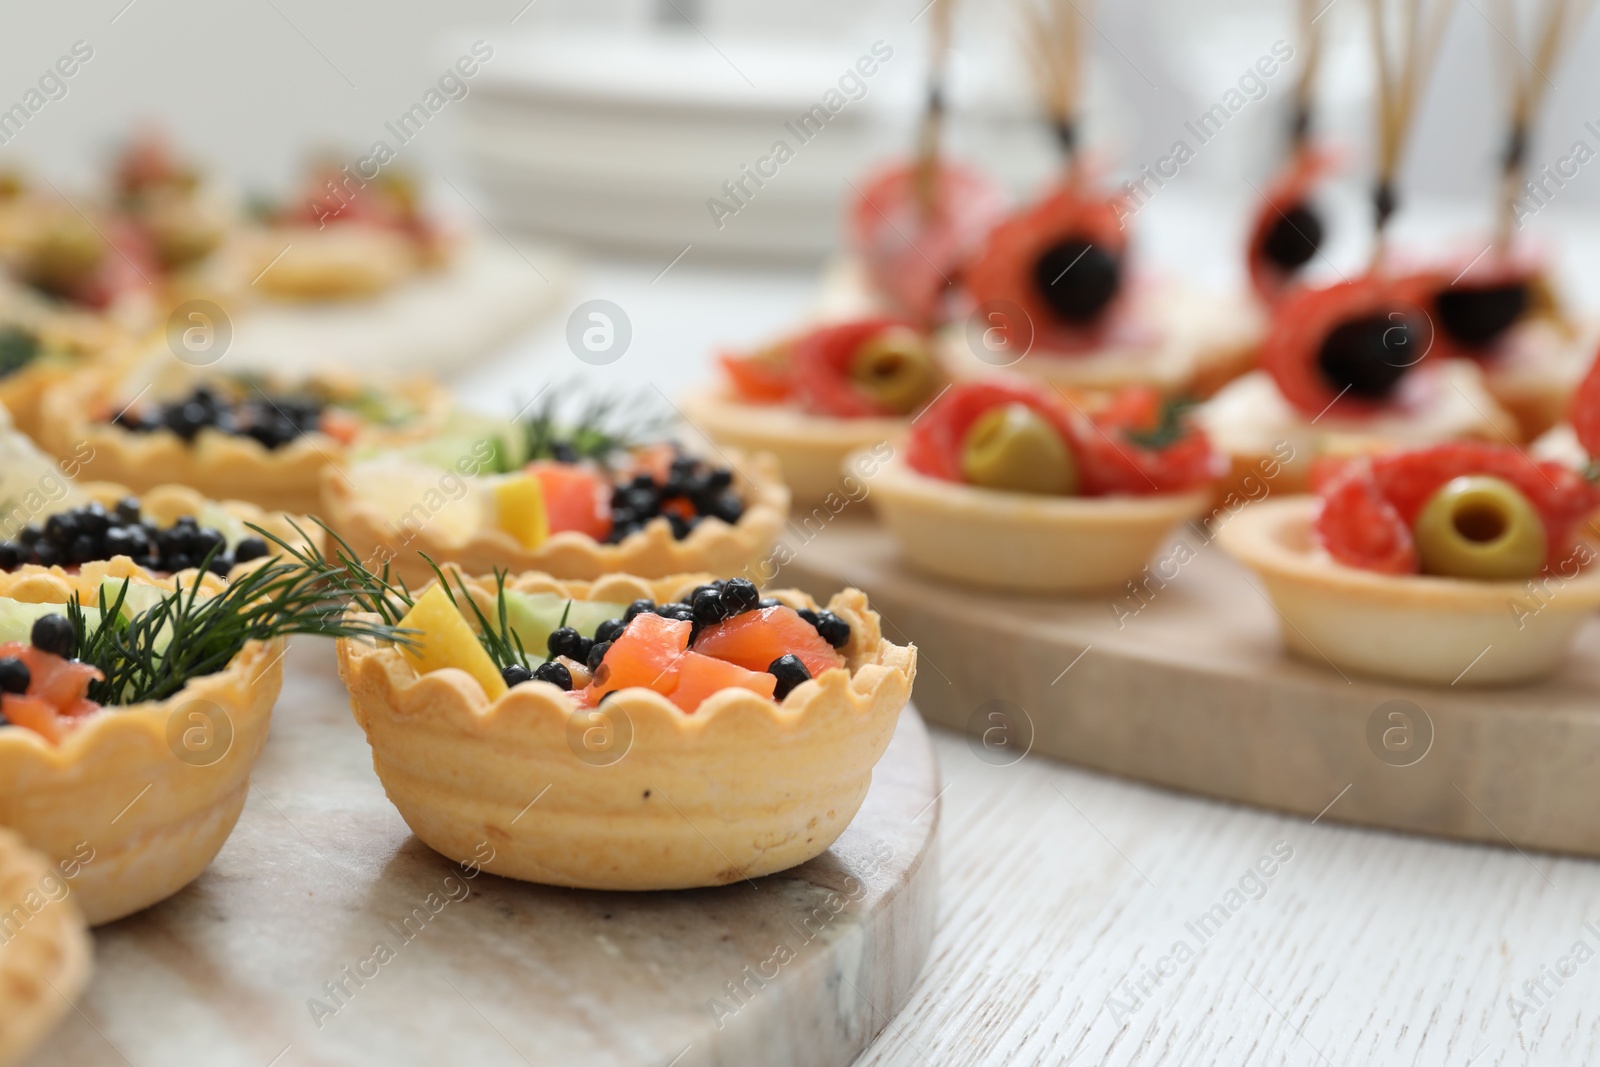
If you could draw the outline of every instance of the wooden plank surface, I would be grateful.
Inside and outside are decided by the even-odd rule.
[[[1007,596],[951,585],[912,571],[900,562],[889,534],[846,513],[804,544],[777,580],[817,591],[852,584],[866,590],[896,640],[914,640],[921,652],[916,700],[928,720],[1008,745],[1162,785],[1312,816],[1345,791],[1326,819],[1596,856],[1600,850],[1600,620],[1588,623],[1560,674],[1536,686],[1483,688],[1402,686],[1287,657],[1279,648],[1277,615],[1256,580],[1214,545],[1193,545],[1189,561],[1135,595],[1078,599]]]
[[[334,668],[331,642],[301,640],[288,655],[284,693],[240,823],[214,864],[197,882],[159,906],[96,931],[96,974],[79,1008],[27,1065],[128,1063],[144,1067],[328,1067],[335,1064],[576,1064],[617,1067],[766,1065],[836,1067],[854,1059],[906,1000],[931,943],[936,909],[936,774],[926,729],[908,708],[856,819],[827,853],[791,871],[718,889],[667,893],[602,893],[546,888],[467,870],[421,845],[386,799]]]

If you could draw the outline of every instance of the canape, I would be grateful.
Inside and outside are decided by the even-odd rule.
[[[1410,280],[1366,275],[1325,288],[1299,287],[1280,299],[1261,349],[1262,369],[1238,378],[1200,406],[1196,418],[1231,463],[1230,486],[1274,463],[1273,493],[1304,492],[1313,462],[1318,456],[1377,450],[1398,445],[1422,445],[1454,440],[1517,441],[1517,422],[1486,392],[1480,370],[1470,362],[1435,357],[1432,321],[1414,298]]]
[[[1206,512],[1222,464],[1202,432],[1192,427],[1178,405],[1163,405],[1152,389],[1125,389],[1091,414],[1031,384],[996,382],[955,385],[918,420],[904,455],[889,460],[875,478],[870,501],[911,563],[937,576],[988,588],[1034,593],[1086,593],[1116,589],[1135,576],[1173,528]]]
[[[16,835],[0,828],[0,924],[0,1066],[20,1062],[62,1019],[87,983],[91,967],[91,943],[81,914],[72,898],[68,878],[79,869],[78,858],[58,866],[31,849]]]
[[[324,474],[321,514],[362,560],[390,563],[402,580],[421,584],[433,575],[428,560],[454,564],[471,573],[538,570],[564,578],[590,579],[615,571],[653,577],[703,570],[737,573],[762,559],[771,550],[788,512],[789,498],[772,457],[726,450],[703,460],[667,442],[646,443],[626,412],[595,404],[576,422],[562,423],[551,403],[518,422],[460,416],[453,425],[425,442],[386,452]]]
[[[1557,668],[1578,629],[1600,604],[1600,571],[1592,566],[1597,550],[1587,523],[1600,505],[1600,490],[1575,471],[1558,463],[1533,461],[1512,447],[1458,443],[1336,461],[1319,470],[1318,496],[1264,501],[1240,512],[1219,534],[1224,548],[1260,575],[1284,623],[1284,644],[1299,657],[1347,670],[1410,682],[1443,685],[1481,685],[1530,681]]]
[[[208,181],[197,166],[179,157],[163,134],[148,129],[132,138],[119,153],[112,175],[112,193],[118,214],[141,233],[157,268],[168,283],[195,275],[224,243],[238,222],[231,201],[214,182]]]
[[[325,164],[314,169],[297,200],[274,212],[266,228],[246,233],[238,246],[243,270],[263,293],[286,300],[312,302],[366,298],[384,292],[424,271],[438,269],[449,262],[453,243],[446,231],[422,208],[420,188],[411,176],[386,170],[370,181],[354,177],[348,169]]]
[[[91,205],[87,211],[64,199],[41,199],[19,218],[5,255],[11,275],[65,312],[91,312],[131,329],[144,330],[155,321],[157,264],[145,234],[128,222]]]
[[[970,266],[964,283],[972,314],[943,333],[940,351],[949,370],[959,378],[984,377],[1003,366],[1057,386],[1078,390],[1150,386],[1170,396],[1207,396],[1254,365],[1265,317],[1252,301],[1204,290],[1175,277],[1141,276],[1135,272],[1125,220],[1135,210],[1119,196],[1097,192],[1077,168],[1058,187],[993,230],[981,255]]]
[[[98,315],[65,310],[40,296],[0,280],[0,403],[9,413],[15,427],[37,440],[42,426],[41,402],[45,392],[74,374],[93,367],[113,367],[130,343],[124,330]]]
[[[294,382],[242,375],[187,373],[157,378],[147,390],[134,389],[135,378],[85,372],[47,391],[43,403],[42,444],[59,456],[88,455],[80,461],[84,477],[123,484],[137,490],[167,483],[189,485],[208,497],[244,499],[265,508],[303,514],[317,511],[323,470],[344,465],[355,451],[406,441],[437,426],[449,402],[437,384],[421,379],[380,386],[364,384],[348,376],[328,374]]]
[[[167,898],[196,878],[215,857],[243,808],[251,768],[266,739],[272,706],[281,687],[285,638],[292,633],[395,636],[389,629],[343,620],[326,568],[283,562],[279,560],[237,574],[232,584],[203,571],[157,579],[125,557],[84,564],[75,570],[27,568],[0,576],[0,820],[55,863],[79,860],[72,893],[90,924],[110,922]],[[294,547],[298,559],[320,560],[315,548]]]
[[[876,317],[820,326],[756,352],[719,358],[726,383],[712,391],[684,397],[681,406],[690,424],[717,443],[774,455],[796,504],[815,504],[849,487],[841,477],[841,464],[850,453],[877,445],[891,447],[903,438],[910,418],[936,396],[948,381],[934,359],[929,338],[907,319]]]
[[[416,637],[411,650],[360,639],[339,642],[340,670],[387,793],[420,840],[449,858],[472,861],[496,874],[548,884],[604,890],[663,890],[722,885],[787,869],[825,852],[856,814],[911,691],[916,651],[883,640],[877,617],[855,589],[835,595],[824,611],[802,594],[786,592],[764,600],[750,581],[704,582],[695,576],[655,580],[612,575],[591,584],[558,582],[540,574],[476,582],[447,571],[447,581],[402,604],[382,589],[367,604]],[[543,646],[520,640],[504,606],[541,601]]]

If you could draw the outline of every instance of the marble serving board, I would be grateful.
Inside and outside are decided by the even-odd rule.
[[[146,1067],[275,1067],[500,1065],[837,1067],[852,1062],[907,1001],[932,939],[936,907],[937,770],[926,728],[908,707],[858,816],[827,854],[791,871],[716,889],[632,895],[547,888],[465,870],[418,842],[385,797],[336,675],[331,642],[301,639],[288,655],[285,689],[239,825],[214,864],[195,884],[153,909],[95,931],[96,974],[79,1007],[25,1066],[128,1063]]]
[[[818,592],[852,584],[868,593],[889,637],[920,648],[914,701],[930,721],[970,733],[987,762],[1014,762],[1030,751],[1169,787],[1330,820],[1529,848],[1600,856],[1600,618],[1586,623],[1560,672],[1539,684],[1516,687],[1428,687],[1385,682],[1286,655],[1279,644],[1279,618],[1257,580],[1213,544],[1202,545],[1165,569],[1166,580],[1146,582],[1142,593],[1076,599],[994,594],[918,573],[899,558],[891,536],[877,526],[845,514],[825,524],[790,524],[798,547],[774,582]]]

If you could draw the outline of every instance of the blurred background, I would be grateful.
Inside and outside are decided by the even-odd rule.
[[[98,0],[13,7],[0,46],[0,109],[19,99],[78,40],[94,50],[66,88],[0,145],[0,163],[41,173],[70,189],[94,184],[119,141],[150,122],[166,128],[182,151],[244,189],[286,193],[312,151],[358,160],[384,139],[405,166],[442,179],[431,187],[438,210],[511,240],[551,243],[578,254],[563,307],[603,294],[649,320],[658,306],[678,308],[678,292],[653,282],[670,261],[674,279],[708,271],[731,287],[693,323],[665,319],[653,343],[674,380],[716,344],[750,342],[804,313],[808,278],[841,236],[841,199],[873,162],[907,152],[921,100],[928,32],[925,0],[484,0],[315,3],[310,0]],[[1301,50],[1293,5],[1281,0],[1105,0],[1084,8],[1094,27],[1087,142],[1117,181],[1164,156],[1186,128],[1279,41]],[[1396,237],[1469,244],[1492,223],[1496,157],[1504,135],[1506,36],[1489,21],[1501,6],[1462,0],[1452,20],[1404,165]],[[1238,282],[1246,220],[1280,158],[1296,64],[1292,61],[1140,212],[1137,238],[1145,255],[1211,281]],[[1052,171],[1057,158],[1029,87],[1015,3],[972,0],[958,8],[951,82],[951,148],[1025,194]],[[1360,194],[1369,168],[1373,73],[1364,0],[1332,0],[1321,17],[1327,40],[1318,93],[1318,125],[1348,156],[1335,204],[1364,217]],[[1590,20],[1551,82],[1530,150],[1533,172],[1583,142],[1600,150],[1600,22]],[[739,211],[718,221],[706,203],[757,160],[873,46],[892,53],[849,104]],[[1546,239],[1592,232],[1600,205],[1600,165],[1585,166],[1529,221],[1528,232]],[[404,144],[390,131],[474,47],[487,57]],[[1556,250],[1579,305],[1600,303],[1593,241],[1561,241]],[[1366,225],[1335,226],[1330,260],[1359,263]],[[526,351],[559,346],[559,323]],[[754,260],[771,269],[758,275],[730,265]],[[1533,2],[1517,0],[1519,14],[1531,25]]]

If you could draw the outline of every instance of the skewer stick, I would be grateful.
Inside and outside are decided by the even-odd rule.
[[[1298,150],[1308,138],[1311,131],[1315,80],[1319,71],[1321,54],[1321,34],[1316,24],[1319,0],[1300,0],[1299,7],[1302,39],[1305,57],[1295,88],[1290,134],[1291,149]]]
[[[1426,85],[1454,5],[1453,0],[1439,0],[1424,24],[1423,0],[1406,0],[1402,20],[1398,75],[1391,63],[1386,0],[1370,0],[1369,6],[1377,81],[1377,173],[1373,192],[1375,237],[1372,264],[1374,271],[1381,266],[1385,245],[1386,224],[1398,205],[1395,179],[1412,125],[1421,88]]]
[[[926,103],[920,125],[914,175],[915,190],[924,220],[931,218],[937,210],[939,164],[943,126],[946,110],[946,81],[951,43],[954,10],[957,0],[933,0],[929,65]]]
[[[1086,79],[1086,60],[1084,52],[1084,24],[1090,16],[1083,10],[1092,0],[1027,0],[1023,8],[1027,35],[1025,44],[1038,94],[1050,119],[1059,144],[1067,162],[1069,183],[1080,178],[1079,126]]]

